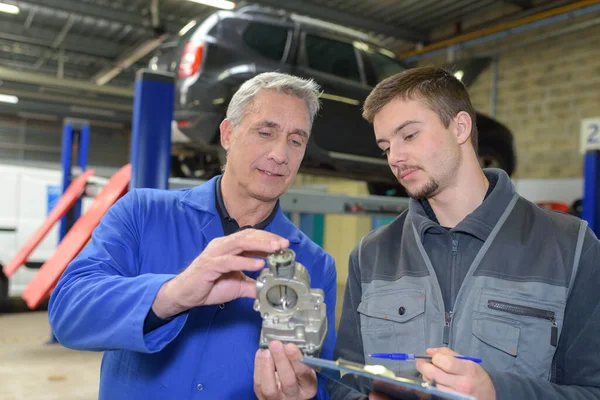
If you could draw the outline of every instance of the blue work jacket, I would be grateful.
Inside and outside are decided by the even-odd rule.
[[[186,268],[213,239],[223,236],[223,230],[215,203],[215,177],[204,184],[191,189],[169,190],[138,189],[128,192],[109,210],[93,233],[92,240],[69,265],[52,293],[49,305],[49,320],[54,334],[61,344],[72,349],[104,352],[100,374],[99,399],[115,400],[122,399],[256,399],[253,388],[254,357],[258,347],[261,325],[260,313],[253,310],[253,299],[243,298],[219,305],[195,307],[178,316],[168,323],[144,335],[143,330],[144,321],[161,286]],[[309,270],[312,287],[324,289],[328,321],[328,332],[320,357],[331,359],[335,343],[336,270],[333,258],[301,232],[279,209],[275,217],[265,229],[288,239],[300,262]],[[324,380],[319,378],[318,399],[329,399]],[[249,277],[256,278],[260,272],[248,272]]]

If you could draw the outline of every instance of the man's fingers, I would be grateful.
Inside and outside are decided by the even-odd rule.
[[[240,254],[245,252],[262,253],[271,253],[281,249],[285,248],[279,240],[273,239],[266,239],[247,238],[243,239],[239,239],[236,241],[228,240],[224,240],[210,250],[211,256],[220,256],[230,254]]]
[[[290,343],[285,346],[284,350],[291,362],[292,367],[294,370],[297,381],[300,387],[307,389],[313,386],[316,386],[316,374],[312,368],[301,362],[297,360],[303,357],[302,353],[296,345]]]
[[[260,361],[261,367],[258,373],[258,380],[260,383],[260,393],[264,399],[277,399],[279,391],[276,380],[274,363],[270,351],[267,349],[263,349],[259,356],[263,359]]]
[[[274,363],[281,385],[281,390],[285,396],[294,397],[298,396],[299,389],[296,374],[285,351],[281,342],[279,341],[272,341],[269,346]]]
[[[428,382],[435,382],[444,385],[452,386],[453,381],[456,379],[456,376],[448,374],[436,366],[428,362],[420,362],[416,364],[416,366],[418,371],[422,374],[424,379]]]
[[[210,256],[216,256],[228,254],[239,254],[243,252],[248,252],[271,253],[277,250],[289,247],[289,240],[269,232],[261,230],[248,229],[243,231],[232,234],[222,238],[216,239],[210,243],[205,252],[208,251]]]
[[[262,349],[258,349],[255,355],[254,370],[253,377],[255,394],[258,396],[261,392],[261,385],[260,376],[261,378],[260,372],[263,368],[263,364]]]
[[[440,348],[427,348],[426,351],[426,355],[428,356],[432,356],[440,350]]]
[[[439,348],[432,348],[431,350],[435,351],[431,355],[439,353],[451,356],[455,356],[460,355],[460,354],[454,351],[447,347],[443,347]]]
[[[219,276],[234,271],[256,271],[262,269],[265,265],[265,260],[261,259],[248,258],[235,255],[223,255],[212,259],[212,262],[208,265],[208,269],[219,273]]]
[[[245,257],[254,258],[258,257],[259,258],[265,258],[267,257],[269,253],[268,252],[256,251],[244,251],[239,254],[239,255]]]
[[[240,284],[240,292],[239,297],[251,298],[255,298],[257,297],[256,286],[256,281],[253,279],[243,274],[242,275],[242,281]]]
[[[471,361],[458,359],[454,357],[454,355],[443,354],[441,351],[433,355],[431,363],[439,368],[449,374],[458,375],[471,375],[475,373],[475,369],[478,365]]]

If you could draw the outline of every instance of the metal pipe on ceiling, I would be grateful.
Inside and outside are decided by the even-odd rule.
[[[600,11],[600,0],[582,0],[575,3],[559,7],[525,17],[478,31],[467,33],[450,39],[444,40],[422,48],[405,52],[400,54],[400,58],[410,63],[421,59],[430,57],[445,53],[449,47],[455,47],[461,49],[469,47],[512,34],[522,32],[560,21]]]
[[[471,54],[472,57],[492,57],[507,51],[533,44],[542,41],[567,34],[573,33],[584,29],[591,28],[600,25],[600,17],[582,22],[560,29],[551,31],[541,35],[538,35],[530,39],[520,41],[516,43],[494,48],[495,49],[478,52]]]
[[[19,71],[0,66],[0,80],[42,85],[52,87],[60,87],[74,89],[115,96],[133,98],[133,88],[126,88],[95,85],[97,84],[79,80],[66,78],[62,79],[56,79],[55,77],[43,74],[31,73],[23,71]]]

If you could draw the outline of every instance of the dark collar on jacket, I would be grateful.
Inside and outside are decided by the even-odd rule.
[[[221,218],[218,210],[216,190],[217,182],[220,176],[217,176],[212,178],[205,183],[190,189],[182,189],[186,192],[180,201],[186,205],[195,209],[212,215],[212,218],[207,219],[207,224],[211,223],[213,219],[217,219],[219,225],[221,225]],[[285,216],[278,201],[272,213],[263,223],[267,222],[263,229],[288,239],[291,243],[299,243],[301,240],[300,230]]]
[[[269,215],[264,220],[253,226],[248,225],[240,227],[237,221],[229,215],[223,200],[221,188],[222,174],[217,178],[215,195],[216,194],[215,201],[218,213],[221,219],[221,223],[223,227],[224,234],[228,235],[237,231],[249,228],[260,229],[265,229],[276,216],[279,205],[279,200],[277,200],[275,206]]]
[[[481,205],[468,215],[455,227],[451,229],[440,226],[436,216],[427,200],[420,200],[410,199],[409,204],[409,212],[407,216],[415,226],[422,241],[426,233],[440,234],[448,231],[461,232],[469,234],[485,241],[514,195],[515,191],[514,186],[507,173],[500,169],[491,169],[484,169],[484,172],[490,184],[484,200]]]

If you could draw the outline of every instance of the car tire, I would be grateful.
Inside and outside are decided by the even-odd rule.
[[[401,197],[407,197],[407,194],[405,190],[400,184],[394,185],[385,183],[377,182],[367,182],[367,187],[370,195],[384,196]]]
[[[487,146],[480,146],[479,148],[478,155],[481,168],[497,168],[506,171],[509,176],[512,176],[515,168],[514,160],[512,160],[507,156],[507,152],[502,150],[502,146],[489,147]]]
[[[218,155],[214,156],[210,156],[206,154],[198,153],[193,156],[179,156],[173,155],[171,158],[171,176],[178,178],[204,179],[207,180],[221,173],[221,163]]]
[[[570,214],[575,216],[579,218],[582,218],[583,204],[583,200],[581,199],[576,199],[572,204]]]
[[[504,170],[510,177],[515,172],[517,159],[516,150],[514,147],[513,135],[509,129],[504,125],[484,115],[479,115],[477,121],[477,127],[479,132],[478,141],[478,153],[480,164],[482,168],[498,168]]]
[[[2,266],[0,266],[0,304],[8,300],[8,294],[9,284],[8,279],[5,275],[2,269]]]

